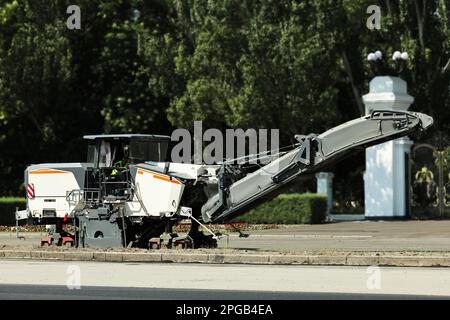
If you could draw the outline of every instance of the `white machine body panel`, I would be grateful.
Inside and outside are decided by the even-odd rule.
[[[80,180],[76,179],[74,171],[83,169],[81,164],[64,164],[64,168],[60,165],[38,165],[28,167],[25,174],[27,193],[27,207],[32,217],[37,218],[42,218],[46,217],[53,218],[64,218],[65,215],[70,213],[72,209],[66,199],[67,193],[73,190],[81,189]]]
[[[184,184],[179,180],[173,177],[161,173],[139,168],[137,171],[135,183],[135,191],[138,195],[135,195],[135,201],[127,203],[127,211],[132,213],[133,216],[138,216],[147,215],[157,217],[169,217],[175,215],[179,209],[182,195],[184,190]],[[144,207],[142,209],[141,202]]]

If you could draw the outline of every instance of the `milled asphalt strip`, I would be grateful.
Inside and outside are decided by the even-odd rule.
[[[360,253],[350,253],[320,254],[314,253],[296,254],[289,254],[263,253],[259,254],[247,253],[198,253],[194,252],[190,253],[186,253],[177,251],[145,252],[112,252],[90,251],[58,251],[16,250],[0,250],[0,259],[52,260],[67,261],[125,262],[154,263],[193,263],[216,264],[245,264],[268,265],[309,265],[332,266],[373,266],[418,267],[450,267],[450,255],[427,255],[418,253],[413,255],[395,255],[391,254],[373,255],[364,255]]]
[[[278,239],[287,238],[312,239],[369,239],[374,237],[371,235],[333,235],[307,234],[303,235],[301,234],[289,235],[267,234],[255,234],[257,235],[252,234],[251,237],[254,238],[280,238]],[[241,236],[237,235],[230,235],[230,238],[238,238]]]

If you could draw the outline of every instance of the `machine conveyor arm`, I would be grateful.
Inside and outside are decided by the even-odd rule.
[[[419,131],[428,129],[433,123],[433,119],[425,114],[395,111],[374,111],[371,115],[348,122],[332,129],[320,135],[298,136],[300,144],[297,148],[228,186],[224,183],[227,171],[224,164],[219,173],[219,188],[218,193],[210,198],[202,208],[202,217],[204,222],[223,222],[245,212],[266,199],[272,197],[284,186],[302,175],[310,174],[324,169],[339,159],[356,149],[365,148],[402,137]]]

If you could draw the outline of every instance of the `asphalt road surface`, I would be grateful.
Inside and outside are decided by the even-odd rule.
[[[338,250],[363,251],[450,251],[450,221],[356,221],[352,222],[342,222],[319,225],[309,225],[287,226],[278,229],[250,232],[250,238],[240,239],[234,236],[230,239],[229,244],[230,248],[261,250],[299,251],[308,250]],[[222,239],[220,245],[226,247],[226,239]]]
[[[0,264],[0,299],[136,299],[210,299],[214,300],[223,299],[366,299],[374,298],[388,299],[443,298],[450,297],[450,269],[438,268],[377,268],[341,267],[275,266],[172,264],[107,263],[89,262],[74,262],[24,261],[2,260]]]
[[[212,290],[178,289],[144,288],[100,287],[85,287],[81,290],[70,290],[65,286],[12,285],[0,285],[0,300],[172,300],[209,300],[213,301],[222,300],[270,300],[370,300],[412,300],[416,299],[425,300],[438,300],[445,299],[445,297],[431,296],[397,295],[369,294],[322,293],[296,292],[276,292],[254,291]]]
[[[261,250],[299,251],[310,250],[341,250],[364,251],[450,251],[450,221],[376,221],[359,221],[355,222],[343,222],[320,225],[306,225],[281,227],[277,229],[250,232],[251,236],[247,238],[239,238],[235,233],[221,239],[218,245],[222,248],[233,248],[238,249]],[[15,233],[0,233],[0,248],[3,244],[8,247],[25,248],[39,247],[41,235],[37,233],[31,234],[24,233],[26,240],[18,240]]]

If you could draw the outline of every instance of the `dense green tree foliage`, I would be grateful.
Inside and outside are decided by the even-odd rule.
[[[380,49],[390,56],[396,50],[409,51],[411,58],[404,76],[410,82],[410,91],[416,98],[415,110],[424,111],[436,117],[438,129],[448,132],[450,120],[450,0],[442,0],[182,0],[0,0],[0,194],[18,194],[23,170],[28,163],[58,161],[80,161],[84,158],[81,136],[87,133],[115,132],[170,133],[174,126],[191,128],[194,120],[204,120],[204,127],[280,128],[282,144],[290,144],[295,133],[320,132],[334,125],[365,113],[360,96],[366,93],[370,72],[365,59],[369,52]],[[81,7],[81,30],[69,30],[66,26],[66,9],[71,3]],[[366,26],[368,5],[377,4],[382,8],[381,30],[369,30]]]

